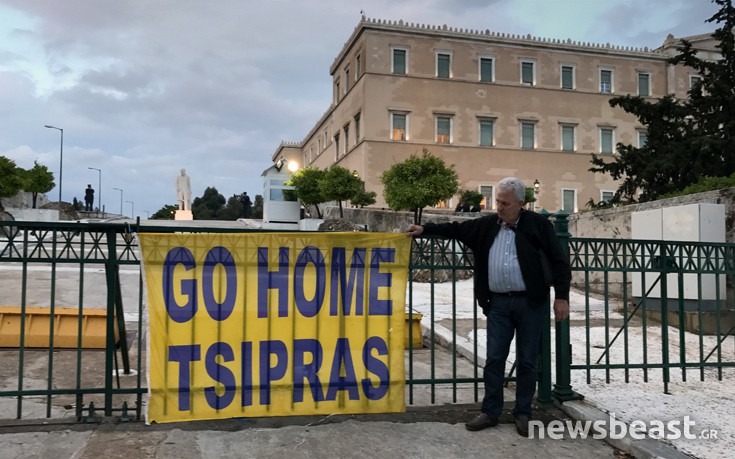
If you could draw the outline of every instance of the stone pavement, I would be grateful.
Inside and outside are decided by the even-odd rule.
[[[570,457],[625,457],[603,441],[592,439],[527,439],[519,436],[508,412],[513,404],[509,402],[498,426],[478,432],[468,432],[463,423],[479,414],[479,405],[474,402],[473,384],[458,384],[456,392],[449,387],[416,386],[412,392],[413,402],[404,413],[386,414],[252,418],[146,425],[141,422],[86,424],[74,422],[73,410],[65,415],[57,412],[52,421],[43,420],[43,403],[30,400],[24,401],[24,409],[37,414],[24,421],[13,420],[14,400],[5,399],[0,405],[0,459],[33,458],[75,459],[118,458],[194,459],[207,458],[311,458],[315,457],[360,458],[367,457],[390,458],[454,458],[521,457],[525,458]],[[454,363],[448,350],[438,347],[432,352],[428,347],[414,351],[412,365],[414,377],[428,378],[432,357],[437,378],[449,376],[454,366],[465,373],[471,364],[464,358]],[[536,407],[535,418],[545,423],[567,417],[554,405]],[[41,377],[43,372],[42,358],[34,365],[35,354],[29,353],[27,357],[32,367],[38,367],[39,375],[28,373],[27,378]],[[513,400],[510,389],[506,394],[506,400]],[[11,375],[3,384],[15,379]]]

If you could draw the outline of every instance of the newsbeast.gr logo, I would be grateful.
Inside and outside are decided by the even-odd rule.
[[[609,439],[618,440],[627,437],[638,441],[647,437],[655,439],[677,440],[681,438],[692,439],[717,440],[717,429],[703,429],[695,432],[696,423],[687,416],[682,419],[677,419],[665,421],[659,420],[644,421],[640,420],[633,420],[630,424],[617,420],[614,413],[610,413],[609,418],[594,421],[556,420],[550,422],[545,426],[541,421],[535,420],[529,422],[529,438],[540,438],[563,439],[566,433],[571,439],[592,437],[594,439]]]

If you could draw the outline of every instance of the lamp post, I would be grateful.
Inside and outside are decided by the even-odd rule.
[[[150,212],[146,210],[143,211],[146,213],[146,218],[147,220],[150,219]]]
[[[540,183],[538,179],[536,179],[533,184],[534,194],[535,200],[533,204],[533,209],[535,212],[538,199],[538,195],[540,190]]]
[[[135,218],[134,206],[134,202],[132,201],[126,201],[126,202],[131,204],[131,218]]]
[[[63,129],[55,126],[49,125],[45,125],[44,128],[55,129],[60,131],[60,154],[59,177],[59,196],[58,201],[61,202],[62,200],[62,185],[63,163]]]
[[[113,187],[114,190],[116,190],[120,191],[120,215],[123,216],[123,191],[122,189]]]
[[[102,212],[102,206],[101,197],[102,189],[101,182],[102,170],[97,168],[92,167],[88,167],[88,169],[92,170],[96,170],[98,173],[98,202],[99,212]]]

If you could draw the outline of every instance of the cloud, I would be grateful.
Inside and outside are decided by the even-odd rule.
[[[349,0],[274,0],[256,3],[237,0],[94,0],[1,0],[0,5],[0,116],[0,154],[24,161],[36,156],[54,172],[58,166],[59,132],[43,129],[44,123],[64,127],[64,199],[81,198],[87,183],[96,183],[95,167],[103,170],[103,201],[118,210],[112,187],[124,188],[125,199],[136,201],[136,209],[153,211],[175,200],[173,180],[182,166],[188,170],[195,195],[211,185],[227,196],[246,190],[252,195],[263,193],[261,175],[281,140],[301,141],[330,105],[332,91],[329,67],[360,20],[362,9],[367,17],[435,25],[641,46],[658,46],[669,32],[686,36],[706,29],[697,24],[711,15],[704,1],[669,0],[592,2],[585,0],[530,1],[526,0],[374,0],[368,3]]]

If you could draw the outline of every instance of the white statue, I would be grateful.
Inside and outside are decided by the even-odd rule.
[[[176,177],[175,183],[177,194],[177,198],[179,210],[190,210],[191,191],[190,184],[190,178],[186,174],[185,169],[181,169],[180,175]]]

